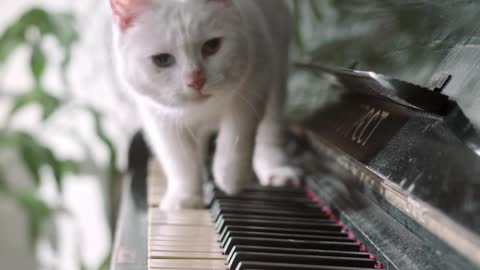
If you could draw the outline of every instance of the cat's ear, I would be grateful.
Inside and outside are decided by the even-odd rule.
[[[112,12],[113,20],[122,31],[127,29],[133,22],[141,13],[147,7],[151,0],[109,0]]]

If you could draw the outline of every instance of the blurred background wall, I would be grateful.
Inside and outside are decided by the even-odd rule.
[[[0,54],[8,52],[0,68],[0,126],[17,140],[8,147],[0,147],[0,171],[8,187],[8,196],[0,196],[0,269],[100,269],[109,255],[111,244],[109,193],[111,181],[118,180],[116,173],[125,163],[125,156],[116,153],[125,153],[129,137],[136,125],[131,108],[125,99],[120,96],[110,72],[109,27],[105,3],[101,1],[29,0],[0,2],[0,31],[18,31],[22,15],[29,12],[24,21],[30,20],[42,30],[31,27],[25,35],[32,40],[38,39],[39,31],[49,31],[54,27],[67,41],[70,35],[76,35],[71,47],[71,59],[68,66],[62,67],[66,55],[64,49],[55,35],[47,34],[40,44],[42,53],[33,56],[33,45],[21,44],[9,52],[15,33],[1,41]],[[34,65],[38,69],[43,69],[41,76],[41,90],[48,95],[41,97],[29,94],[35,91]],[[44,11],[56,17],[53,23],[42,17]],[[48,160],[43,165],[28,161],[36,158]],[[41,147],[51,150],[56,160],[48,157],[49,153]],[[71,26],[66,15],[73,16],[75,21]],[[70,173],[67,168],[70,162],[76,164]],[[10,117],[10,113],[18,106],[22,107]],[[26,135],[32,136],[37,144],[30,142]],[[50,110],[51,114],[45,120],[45,112]],[[35,180],[37,172],[41,177]]]
[[[120,91],[112,73],[110,57],[109,23],[106,1],[87,0],[81,1],[57,0],[19,0],[0,2],[0,191],[0,269],[59,269],[63,270],[106,269],[112,238],[113,202],[117,184],[126,164],[126,153],[129,140],[138,127],[133,107]],[[315,62],[344,67],[357,63],[359,69],[375,71],[419,84],[426,84],[435,73],[445,72],[455,76],[445,91],[458,101],[471,119],[480,126],[480,86],[470,79],[478,74],[466,71],[475,69],[480,60],[477,18],[480,14],[480,2],[465,0],[288,0],[296,21],[296,31],[292,45],[292,61]],[[330,98],[321,90],[335,83],[330,78],[310,73],[291,67],[289,111],[293,118],[300,118]]]

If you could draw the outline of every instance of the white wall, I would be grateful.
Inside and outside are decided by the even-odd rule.
[[[103,111],[108,119],[105,127],[118,147],[120,153],[125,153],[130,135],[137,125],[130,106],[114,87],[109,69],[110,63],[108,50],[109,36],[105,2],[93,0],[81,1],[59,0],[17,0],[0,2],[0,31],[20,13],[33,5],[45,7],[52,10],[73,10],[79,18],[78,26],[81,33],[81,41],[76,47],[69,76],[76,104],[91,104]],[[103,193],[105,184],[102,179],[92,174],[69,178],[65,184],[64,195],[56,194],[51,176],[46,175],[46,180],[39,192],[52,205],[62,205],[72,214],[59,216],[56,221],[59,244],[57,254],[51,252],[47,240],[40,244],[40,269],[49,269],[48,264],[57,264],[56,269],[69,270],[79,270],[79,260],[83,262],[91,269],[95,269],[110,251],[110,233],[106,224]],[[38,109],[30,108],[14,119],[13,128],[33,131],[48,145],[52,146],[57,154],[63,157],[82,159],[92,158],[92,164],[105,164],[107,156],[104,146],[98,141],[93,130],[92,120],[88,114],[72,107],[55,116],[45,127],[40,121]],[[0,269],[35,269],[35,261],[26,233],[26,220],[21,210],[11,203],[0,202]],[[3,95],[17,94],[30,85],[29,74],[25,64],[28,59],[28,50],[16,52],[6,67],[0,68],[0,86],[3,92],[0,96],[0,122],[11,105]],[[61,93],[61,84],[57,75],[58,65],[52,65],[48,71],[47,84],[55,94]],[[30,189],[32,185],[23,168],[9,170],[12,179],[22,179],[23,185]],[[46,45],[53,62],[58,64],[61,56],[56,45],[51,42]],[[0,162],[5,165],[14,161],[13,153],[0,153]],[[90,147],[93,153],[91,157],[79,143],[79,139]],[[120,166],[125,165],[125,156],[120,156]],[[15,180],[14,186],[21,184]]]

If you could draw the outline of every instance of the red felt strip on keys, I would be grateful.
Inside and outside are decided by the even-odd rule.
[[[306,189],[306,193],[308,197],[318,205],[324,213],[328,215],[331,219],[335,221],[337,225],[338,225],[342,228],[342,232],[346,232],[347,233],[349,238],[353,240],[359,245],[360,249],[360,251],[365,252],[369,252],[366,248],[361,242],[356,239],[355,235],[348,230],[348,229],[325,205],[314,193]],[[370,259],[374,260],[376,263],[375,268],[380,269],[384,269],[383,267],[373,255],[369,253],[370,255]]]

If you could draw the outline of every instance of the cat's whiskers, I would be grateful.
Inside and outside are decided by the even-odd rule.
[[[212,87],[213,86],[225,80],[225,76],[222,74],[217,74],[219,75],[214,76],[211,78],[211,82],[209,83]]]
[[[203,93],[206,95],[211,95],[216,91],[214,90],[219,88],[218,85],[219,85],[225,81],[225,76],[221,74],[217,75],[210,77],[208,82]],[[212,89],[212,91],[208,91],[211,89]]]
[[[258,119],[259,120],[261,120],[261,117],[258,111],[252,103],[244,96],[240,93],[237,94],[238,96],[241,100],[242,101],[247,104],[248,107],[253,111],[255,115]]]

